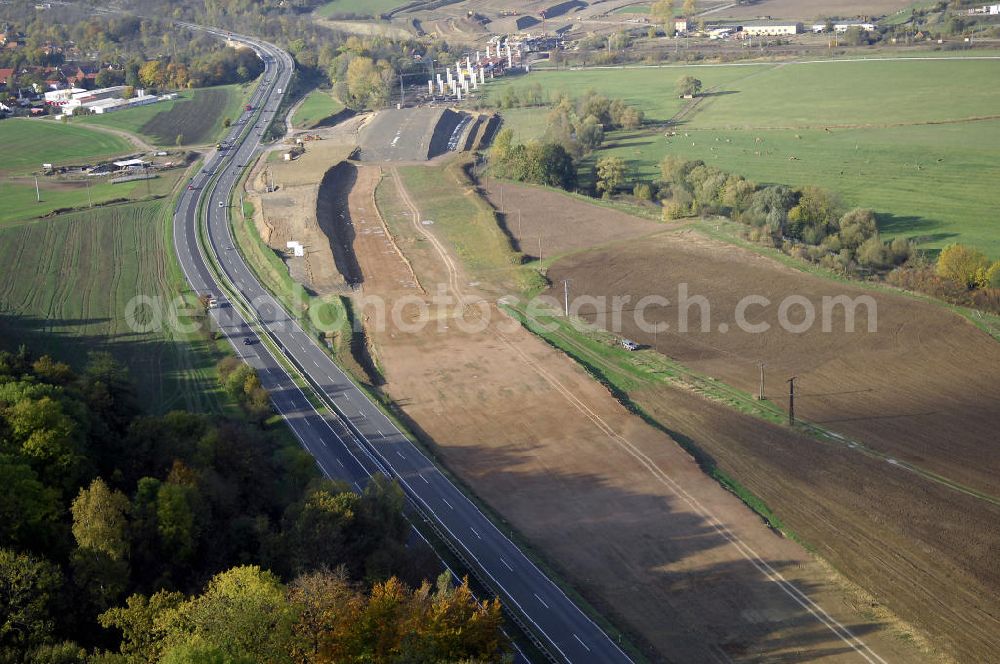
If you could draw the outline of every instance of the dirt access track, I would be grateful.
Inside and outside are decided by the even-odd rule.
[[[936,440],[921,428],[939,426],[929,417],[914,421],[894,417],[899,433],[885,442],[901,458],[937,459],[940,470],[960,471],[963,478],[997,479],[979,468],[996,452],[997,364],[995,343],[961,318],[933,304],[812,277],[751,252],[704,238],[690,231],[664,231],[663,225],[649,224],[645,236],[636,238],[638,219],[625,226],[619,216],[560,193],[504,183],[504,199],[521,210],[522,224],[509,211],[507,228],[530,249],[541,236],[549,253],[567,255],[548,271],[553,284],[569,278],[574,295],[633,295],[660,293],[675,301],[677,283],[687,281],[691,295],[705,295],[711,304],[712,332],[681,335],[661,332],[655,340],[658,351],[681,358],[686,363],[756,393],[758,369],[753,359],[763,357],[767,363],[769,391],[779,399],[787,387],[779,377],[793,371],[800,376],[796,412],[815,415],[818,408],[890,408],[889,399],[937,401],[937,415],[950,421],[951,431],[938,428]],[[996,565],[996,543],[1000,538],[1000,508],[838,443],[824,443],[709,400],[682,386],[651,379],[630,392],[631,398],[679,439],[691,441],[775,510],[783,521],[847,577],[872,593],[873,600],[934,637],[933,641],[960,661],[987,661],[998,650],[1000,571]],[[867,334],[862,315],[856,341],[842,332],[783,340],[776,335],[749,335],[741,341],[734,325],[725,335],[716,327],[735,309],[735,296],[757,292],[777,303],[787,294],[807,295],[872,293],[878,300],[879,333]],[[853,395],[815,383],[842,366],[849,366],[855,381],[871,381]],[[675,309],[650,309],[648,319],[676,321]],[[653,345],[653,337],[639,332],[634,324],[626,324],[624,335]],[[851,432],[869,443],[865,421],[841,416],[856,428]],[[927,448],[919,454],[906,454],[908,441],[924,440]],[[491,200],[499,203],[499,185],[491,184]],[[825,426],[840,430],[841,422],[828,422]],[[579,251],[589,241],[597,250]],[[979,400],[971,404],[961,397],[966,394]],[[696,314],[690,326],[699,330]],[[602,358],[586,357],[599,366]]]
[[[467,270],[438,230],[442,222],[428,224],[417,206],[424,192],[410,191],[396,169],[388,165],[378,192],[380,218],[393,237],[356,234],[351,242],[362,277],[361,290],[369,300],[357,302],[386,380],[384,389],[400,407],[412,428],[468,486],[518,531],[597,608],[633,634],[653,661],[880,661],[871,651],[890,660],[921,661],[923,656],[874,617],[863,617],[851,596],[798,545],[769,530],[751,511],[707,476],[675,442],[630,413],[576,364],[506,317],[480,296],[492,286]],[[360,167],[349,200],[369,201],[375,180]],[[461,306],[438,308],[430,299],[444,294],[463,302]],[[349,215],[372,223],[372,209],[359,203]],[[456,180],[456,205],[474,193]],[[380,318],[378,307],[400,311],[396,320]]]

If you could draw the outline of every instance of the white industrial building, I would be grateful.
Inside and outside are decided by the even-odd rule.
[[[146,105],[158,102],[161,98],[155,95],[147,95],[143,89],[136,89],[133,96],[127,99],[123,97],[127,86],[115,86],[96,90],[56,91],[46,94],[46,102],[61,108],[64,115],[72,115],[77,108],[82,108],[94,114],[103,114],[134,107]],[[50,94],[54,95],[52,101],[48,100]],[[67,99],[65,94],[59,94],[70,92]]]
[[[853,22],[851,23],[837,23],[833,24],[833,31],[837,33],[844,33],[851,28],[858,28],[861,30],[870,32],[875,30],[875,25],[871,23]],[[826,29],[826,25],[821,23],[812,24],[811,28],[814,33],[821,33]]]
[[[795,35],[803,32],[803,23],[778,23],[776,24],[743,25],[741,32],[746,36],[778,36]]]

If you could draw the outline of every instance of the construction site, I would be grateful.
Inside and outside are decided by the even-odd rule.
[[[471,152],[485,145],[498,124],[494,117],[421,107],[359,115],[346,122],[291,138],[255,167],[247,188],[261,238],[283,258],[291,275],[313,293],[335,293],[350,299],[364,337],[362,366],[375,372],[357,378],[378,388],[418,440],[592,606],[625,631],[651,660],[854,660],[873,651],[888,660],[920,661],[928,656],[916,587],[928,588],[928,565],[897,588],[870,581],[888,569],[899,573],[901,561],[858,556],[857,547],[889,510],[903,509],[900,484],[887,481],[856,495],[853,510],[835,506],[843,487],[809,488],[807,480],[789,475],[776,484],[767,480],[776,469],[757,454],[743,454],[749,437],[734,432],[759,429],[765,442],[809,446],[827,472],[894,473],[892,466],[820,444],[742,414],[691,390],[656,381],[633,395],[648,415],[641,417],[581,363],[513,320],[505,297],[537,287],[524,265],[545,256],[568,255],[549,268],[549,283],[572,277],[581,289],[600,290],[575,269],[572,257],[618,245],[659,246],[675,237],[661,224],[600,208],[537,188],[478,182],[470,177]],[[691,453],[689,436],[780,511],[791,527],[823,545],[822,559],[771,527],[739,497],[719,483]],[[984,555],[989,534],[973,530],[971,517],[951,522],[967,537],[965,552],[938,543],[933,551],[950,556],[949,575],[996,587]],[[899,531],[894,550],[916,553],[929,544],[930,532]],[[821,519],[801,498],[818,490],[830,505]],[[991,637],[954,647],[953,653],[978,652]],[[969,629],[980,629],[977,616],[953,613]],[[967,499],[970,512],[980,513],[997,508]],[[905,504],[914,519],[929,506]],[[601,286],[614,287],[618,282],[605,274]],[[515,199],[520,212],[515,221],[509,204]],[[930,483],[928,491],[949,491]]]

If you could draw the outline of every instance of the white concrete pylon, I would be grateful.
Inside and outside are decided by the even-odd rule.
[[[478,49],[476,52],[476,62],[477,64],[481,62],[481,53]]]
[[[439,92],[442,96],[444,94],[445,84],[443,80],[439,77],[438,78],[438,84]]]
[[[480,85],[485,83],[485,71],[482,67],[479,70],[480,78],[479,76],[480,81]]]
[[[434,91],[434,83],[433,79],[428,79],[427,83],[428,85],[428,93],[429,95],[433,95]]]

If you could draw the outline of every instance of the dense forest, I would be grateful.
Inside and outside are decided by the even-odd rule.
[[[81,372],[22,347],[17,353],[0,352],[0,564],[0,662],[104,663],[189,662],[377,662],[499,661],[507,650],[498,602],[478,603],[465,583],[457,587],[445,576],[432,585],[421,580],[441,570],[428,551],[414,553],[399,486],[377,477],[361,493],[319,476],[311,456],[255,417],[224,417],[178,412],[155,418],[142,414],[126,370],[105,354],[93,354]],[[236,372],[230,367],[224,378],[231,383]]]

